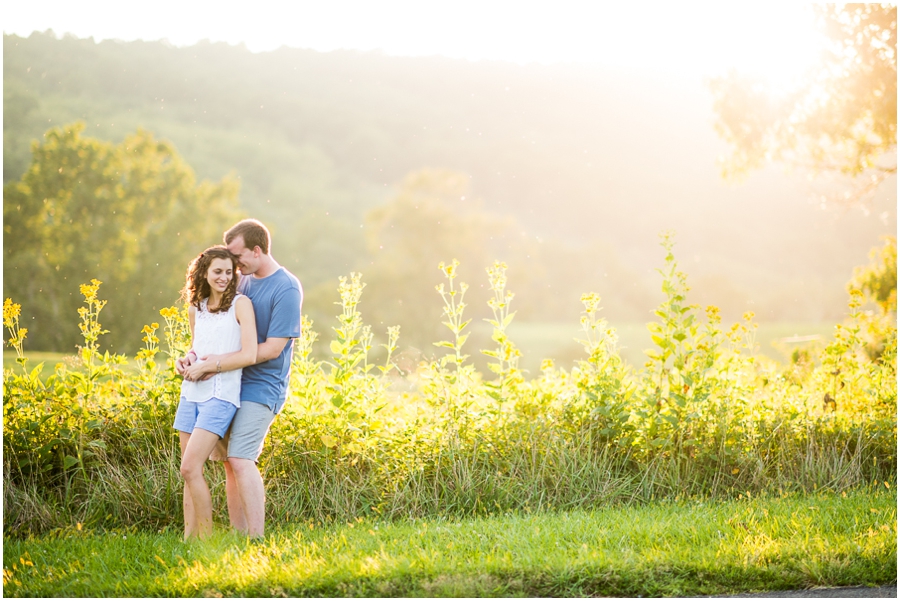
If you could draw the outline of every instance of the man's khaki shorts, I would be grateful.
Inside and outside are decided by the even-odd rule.
[[[261,453],[266,435],[275,416],[272,409],[263,404],[250,401],[242,401],[241,406],[237,411],[229,429],[225,436],[219,440],[211,453],[209,459],[215,461],[224,461],[230,457],[248,459],[256,462]]]

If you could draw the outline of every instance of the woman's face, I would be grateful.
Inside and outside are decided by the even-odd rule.
[[[216,258],[211,263],[208,269],[207,276],[207,280],[212,290],[223,294],[234,276],[233,262],[230,259]]]

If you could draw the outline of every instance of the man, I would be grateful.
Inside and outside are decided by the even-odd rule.
[[[230,252],[236,256],[242,276],[237,291],[248,296],[252,302],[256,318],[258,345],[256,363],[243,369],[241,384],[241,403],[226,437],[222,439],[210,459],[225,461],[227,505],[232,526],[252,538],[263,537],[265,517],[265,495],[264,486],[257,464],[270,425],[285,403],[287,393],[294,339],[300,336],[302,288],[298,279],[277,263],[271,255],[271,237],[265,226],[257,220],[247,219],[236,224],[224,234],[224,242]],[[196,361],[196,355],[190,352],[185,358],[176,362],[176,370],[183,375],[184,368]]]

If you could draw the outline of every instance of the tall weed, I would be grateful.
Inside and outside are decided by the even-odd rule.
[[[488,267],[492,335],[489,348],[477,349],[490,359],[489,374],[480,374],[469,360],[466,284],[457,281],[458,261],[439,265],[446,282],[438,285],[448,337],[434,344],[445,354],[401,370],[394,362],[400,330],[388,327],[383,364],[370,361],[375,337],[358,309],[365,286],[359,273],[340,280],[340,309],[324,359],[312,352],[319,335],[306,317],[294,353],[290,399],[273,424],[260,464],[267,487],[269,520],[349,520],[366,514],[386,518],[564,509],[692,495],[715,497],[820,489],[840,491],[874,482],[896,481],[896,326],[889,318],[875,322],[861,310],[862,296],[852,292],[847,322],[837,325],[834,341],[820,349],[809,349],[784,366],[755,353],[753,314],[726,328],[716,308],[689,305],[687,277],[677,266],[671,234],[663,237],[662,289],[665,296],[649,326],[654,346],[643,369],[631,369],[619,357],[616,332],[601,316],[599,295],[582,295],[581,341],[585,354],[569,371],[545,359],[538,374],[527,380],[518,363],[521,353],[507,331],[515,316],[503,262]],[[76,357],[47,369],[42,364],[30,369],[22,345],[28,331],[18,325],[20,307],[7,298],[3,308],[8,344],[17,350],[17,367],[4,373],[4,529],[7,534],[22,535],[80,523],[106,527],[137,526],[155,529],[180,524],[179,446],[172,425],[180,387],[173,363],[190,345],[186,310],[172,306],[161,311],[164,326],[154,322],[143,328],[144,345],[135,358],[136,370],[122,369],[127,358],[100,352],[100,281],[81,287],[86,303],[79,313],[84,344]],[[207,472],[217,509],[225,505],[222,467],[211,463]],[[877,325],[883,343],[872,354],[866,336]]]

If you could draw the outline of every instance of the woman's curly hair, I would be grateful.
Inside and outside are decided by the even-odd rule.
[[[237,292],[238,275],[236,258],[225,246],[217,245],[205,250],[192,260],[187,270],[185,286],[181,292],[182,298],[195,307],[199,309],[202,300],[207,299],[211,293],[211,289],[207,279],[208,271],[213,259],[226,259],[231,261],[234,275],[223,294],[220,305],[209,312],[220,312],[229,310],[233,302]]]

